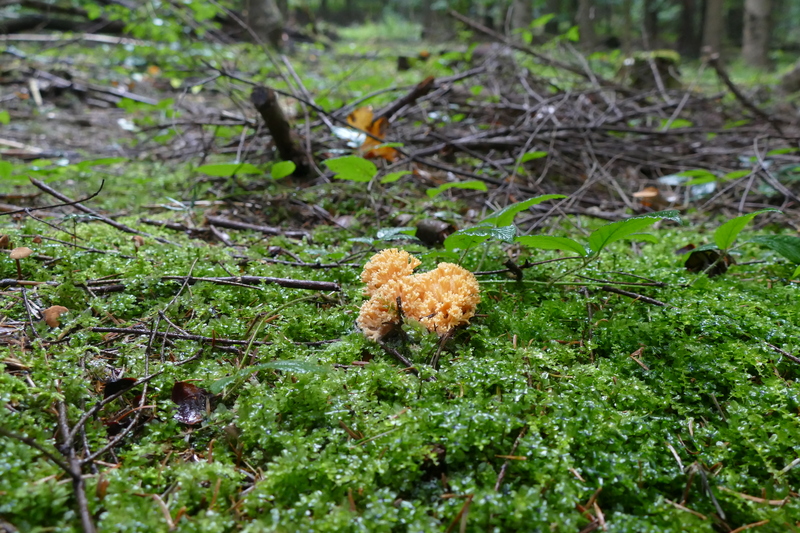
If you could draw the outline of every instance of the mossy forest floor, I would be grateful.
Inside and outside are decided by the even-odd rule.
[[[800,285],[791,278],[796,266],[765,248],[743,244],[726,274],[712,277],[687,271],[679,248],[712,242],[713,231],[739,208],[738,199],[701,210],[697,201],[682,206],[686,227],[664,220],[652,228],[653,240],[616,242],[591,262],[557,261],[523,269],[521,281],[509,272],[479,275],[483,297],[476,317],[443,344],[438,370],[427,364],[440,347],[438,336],[407,323],[407,338],[388,342],[414,364],[407,369],[379,344],[365,339],[354,323],[364,298],[359,269],[379,248],[402,247],[423,260],[422,271],[454,259],[470,271],[485,272],[569,255],[555,250],[539,251],[494,240],[454,253],[378,231],[435,217],[468,228],[495,209],[530,196],[508,187],[487,192],[453,189],[430,199],[424,173],[372,186],[341,180],[300,185],[254,175],[216,178],[194,172],[204,153],[177,159],[140,152],[129,142],[150,143],[157,129],[175,119],[160,109],[149,115],[132,105],[127,114],[139,127],[121,146],[82,154],[86,159],[123,153],[129,160],[82,167],[16,160],[0,186],[8,204],[47,206],[59,202],[28,183],[28,173],[76,201],[105,187],[84,204],[148,235],[139,238],[68,206],[0,217],[0,233],[35,253],[17,263],[6,253],[0,255],[0,429],[0,531],[86,531],[87,522],[101,531],[365,531],[556,531],[561,532],[800,531]],[[550,233],[579,239],[608,221],[592,217],[589,203],[578,211],[519,214],[520,234],[547,219]],[[774,190],[761,191],[760,206],[781,207],[741,235],[787,233],[797,221],[797,207]],[[204,216],[219,215],[309,232],[303,239],[204,225]],[[212,125],[204,129],[217,146],[232,146],[254,131]],[[305,288],[219,279],[251,275],[301,281]],[[553,177],[545,191],[582,196],[587,189],[559,190],[581,177]],[[54,328],[40,320],[41,311],[57,304],[68,309]],[[32,108],[11,114],[10,125],[46,120]],[[606,199],[595,213],[628,216],[632,209]],[[183,224],[187,232],[143,223],[142,218]],[[549,172],[542,166],[517,177],[532,183]],[[326,83],[301,68],[316,95]],[[209,161],[228,162],[236,155],[221,148]],[[605,180],[599,198],[627,183]],[[453,165],[478,164],[459,158]]]

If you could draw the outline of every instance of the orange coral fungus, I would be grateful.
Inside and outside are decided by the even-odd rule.
[[[366,292],[371,298],[362,305],[357,323],[367,337],[376,341],[387,334],[402,320],[396,303],[399,297],[404,316],[419,321],[431,331],[444,335],[456,327],[467,323],[474,314],[480,299],[478,282],[472,273],[457,265],[448,263],[440,263],[436,269],[422,274],[413,274],[413,269],[421,263],[407,252],[390,249],[373,256],[364,268],[361,279],[367,284]]]
[[[415,268],[421,264],[419,260],[408,253],[408,252],[396,249],[386,249],[372,257],[364,267],[361,277],[362,281],[367,285],[366,292],[371,296],[378,289],[389,281],[398,279],[412,275]]]

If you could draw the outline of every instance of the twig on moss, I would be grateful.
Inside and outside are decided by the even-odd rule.
[[[176,244],[166,239],[133,229],[126,225],[115,221],[83,205],[79,201],[75,201],[52,188],[42,182],[31,177],[30,180],[33,185],[45,192],[67,203],[66,205],[71,205],[80,210],[97,218],[103,222],[123,232],[133,234],[139,235],[154,239],[162,243],[175,245]]]
[[[105,180],[101,180],[100,186],[96,192],[80,200],[61,199],[65,202],[41,207],[27,207],[12,211],[6,211],[0,212],[0,216],[22,213],[30,214],[31,211],[35,211],[46,210],[61,207],[74,205],[76,206],[82,202],[88,201],[99,195],[103,188]],[[32,182],[36,180],[32,180]]]
[[[796,363],[800,364],[800,357],[795,356],[792,354],[776,346],[766,342],[765,344],[773,350],[782,355],[788,358]]]
[[[497,493],[501,487],[509,465],[510,463],[510,459],[506,459],[500,470],[494,489]],[[520,431],[512,446],[512,448],[508,455],[513,456],[521,441],[528,429],[528,425],[524,425]]]
[[[636,293],[624,290],[606,285],[600,287],[600,289],[609,292],[629,297],[635,300],[640,300],[646,303],[663,307],[676,308],[676,307],[671,305],[649,297]]]

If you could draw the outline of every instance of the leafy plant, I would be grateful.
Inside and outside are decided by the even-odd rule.
[[[566,237],[544,236],[518,236],[515,241],[527,247],[543,249],[555,249],[574,252],[587,259],[597,257],[604,248],[613,243],[624,239],[633,238],[641,240],[651,240],[651,236],[637,233],[652,225],[659,220],[666,219],[681,223],[678,212],[674,210],[669,210],[640,215],[602,226],[589,235],[587,245],[582,244],[575,240]]]

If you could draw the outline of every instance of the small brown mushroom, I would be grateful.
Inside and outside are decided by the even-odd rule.
[[[51,327],[59,327],[60,325],[59,316],[70,311],[65,306],[55,305],[48,308],[43,311],[43,317],[46,324]]]
[[[29,256],[33,253],[33,250],[27,247],[18,247],[13,249],[10,253],[10,258],[15,260],[17,268],[18,278],[16,279],[21,279],[22,277],[20,260],[25,258]]]
[[[10,239],[8,235],[4,234],[0,236],[0,249],[5,249],[10,247]]]

